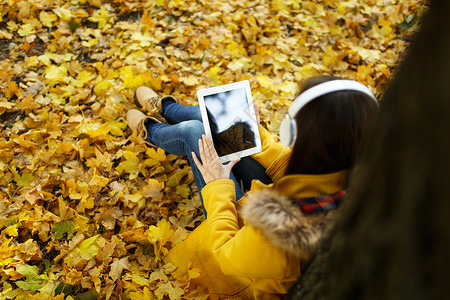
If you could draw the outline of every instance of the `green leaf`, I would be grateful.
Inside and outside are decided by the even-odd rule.
[[[69,29],[73,32],[75,32],[77,28],[81,27],[80,26],[80,24],[73,20],[70,20],[68,23]]]
[[[34,178],[33,174],[30,172],[23,172],[22,175],[18,175],[18,173],[15,177],[15,180],[18,186],[20,186],[24,187],[28,185]]]
[[[44,259],[43,262],[45,267],[45,271],[48,271],[50,269],[51,265],[50,260],[48,259]]]
[[[411,15],[409,16],[404,18],[403,22],[397,25],[398,27],[401,31],[405,31],[409,29],[417,23],[418,17],[415,15]]]
[[[47,277],[45,274],[41,275],[38,275],[38,270],[37,266],[31,266],[27,264],[23,264],[23,265],[16,266],[16,271],[22,275],[26,277],[26,279],[22,281],[16,281],[16,285],[20,288],[24,290],[29,290],[34,292],[39,289],[43,287],[48,281]]]
[[[75,296],[75,300],[95,300],[98,298],[95,295],[90,292],[86,292],[84,293],[78,294]]]
[[[73,235],[73,230],[75,226],[73,222],[71,221],[63,221],[63,222],[56,224],[53,225],[51,229],[51,232],[55,233],[55,239],[59,240],[60,239],[64,236],[65,232],[67,234],[67,238],[70,239]]]
[[[26,277],[34,276],[38,276],[38,270],[37,266],[31,266],[27,264],[24,264],[16,266],[16,271],[22,275]]]
[[[58,294],[65,293],[63,294],[67,295],[71,294],[73,290],[73,286],[64,282],[60,282],[62,283],[59,283],[55,290],[55,295],[60,295]]]
[[[48,280],[41,277],[42,276],[38,276],[36,277],[27,277],[26,280],[22,281],[17,281],[15,282],[18,287],[24,290],[29,290],[34,292],[43,287],[48,281]]]

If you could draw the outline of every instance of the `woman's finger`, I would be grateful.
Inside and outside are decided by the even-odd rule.
[[[233,160],[229,162],[227,166],[230,171],[234,166],[234,165],[240,161],[240,159],[235,159],[237,160]]]
[[[197,157],[195,153],[195,152],[192,151],[191,153],[195,164],[199,170],[202,174],[203,176],[204,171],[204,167]]]
[[[256,118],[256,120],[259,126],[260,122],[259,107],[259,106],[257,102],[254,102],[254,106]]]
[[[198,144],[199,148],[199,152],[200,158],[203,164],[205,164],[206,160],[205,156],[205,152],[204,145],[202,139],[199,139]]]
[[[214,148],[212,144],[212,142],[210,138],[206,136],[204,136],[203,139],[204,144],[208,155],[208,159],[212,161],[213,160],[215,159],[215,155],[216,153]]]

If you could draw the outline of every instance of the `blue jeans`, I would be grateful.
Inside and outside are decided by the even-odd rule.
[[[198,141],[204,133],[204,129],[199,106],[189,106],[178,104],[172,101],[163,101],[162,111],[161,115],[167,120],[168,124],[149,122],[146,123],[147,135],[147,140],[151,143],[163,149],[169,153],[180,156],[187,156],[189,161],[200,196],[203,206],[203,200],[201,195],[201,191],[206,184],[201,173],[195,164],[192,157],[192,151],[199,157]],[[232,171],[229,178],[235,182],[236,196],[236,200],[239,200],[243,195],[241,187]]]

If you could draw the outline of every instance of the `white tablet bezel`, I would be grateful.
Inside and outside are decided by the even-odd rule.
[[[243,150],[229,154],[225,155],[219,157],[222,163],[226,163],[226,162],[261,152],[262,148],[260,136],[258,127],[259,125],[256,119],[256,114],[253,103],[250,87],[249,81],[247,80],[237,82],[208,88],[200,89],[197,91],[197,95],[202,118],[206,135],[212,140],[213,140],[208,116],[205,101],[205,97],[211,95],[229,91],[244,88],[245,92],[248,109],[250,113],[251,119],[251,128],[254,134],[255,138],[255,147],[248,149]]]

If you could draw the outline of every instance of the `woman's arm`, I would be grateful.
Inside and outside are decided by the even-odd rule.
[[[230,275],[258,278],[284,278],[286,270],[286,255],[276,248],[255,228],[248,226],[240,228],[236,206],[235,182],[228,178],[232,166],[236,161],[231,162],[227,165],[222,164],[209,138],[203,136],[199,143],[199,152],[202,163],[193,153],[194,161],[208,184],[201,190],[203,199],[210,229],[210,245],[224,273]]]
[[[235,200],[235,189],[233,181],[229,179],[219,179],[206,185],[202,191],[205,208],[208,214],[207,222],[209,223],[210,238],[209,242],[215,256],[224,274],[254,278],[265,278],[280,279],[285,277],[288,266],[287,256],[280,250],[272,245],[264,235],[258,230],[250,226],[239,227]]]
[[[274,139],[268,131],[261,126],[259,126],[259,131],[261,139],[262,145],[262,151],[258,153],[251,156],[262,165],[266,169],[266,173],[271,177],[274,182],[283,176],[288,162],[291,154],[291,150],[289,147],[285,147],[279,143],[276,143]]]

